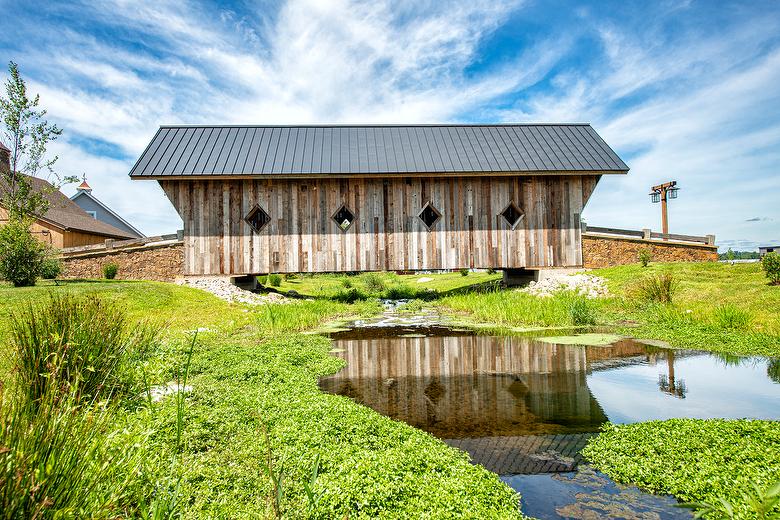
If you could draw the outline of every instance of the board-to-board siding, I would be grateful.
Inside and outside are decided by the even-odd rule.
[[[565,267],[581,265],[580,214],[598,180],[598,176],[564,176],[417,178],[189,180],[159,181],[184,223],[185,239],[185,273],[190,275],[282,273],[289,272],[325,272],[478,268]],[[270,223],[258,234],[243,220],[256,203],[272,217]],[[443,216],[430,232],[417,215],[429,200]],[[357,218],[347,232],[342,232],[331,217],[344,203]],[[526,215],[513,230],[500,214],[512,200]]]

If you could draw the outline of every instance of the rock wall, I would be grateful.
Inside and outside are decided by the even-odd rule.
[[[172,281],[184,273],[184,258],[183,243],[177,242],[162,245],[152,244],[129,248],[78,253],[66,253],[63,257],[63,278],[102,278],[103,265],[113,262],[119,266],[117,279]],[[582,234],[582,247],[584,268],[596,268],[637,263],[640,250],[649,250],[654,262],[690,262],[717,261],[717,246],[628,238],[599,236]]]
[[[694,262],[717,261],[717,247],[713,245],[683,243],[670,241],[666,242],[631,238],[596,236],[583,233],[582,238],[583,266],[587,268],[596,268],[637,263],[639,252],[643,250],[649,251],[654,262]]]
[[[114,262],[118,265],[117,279],[172,281],[183,273],[183,264],[184,256],[182,243],[161,245],[149,245],[112,251],[100,251],[76,254],[66,254],[62,256],[64,278],[103,278],[103,265]]]

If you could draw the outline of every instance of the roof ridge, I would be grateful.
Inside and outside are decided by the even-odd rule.
[[[289,124],[165,124],[159,125],[160,129],[167,128],[400,128],[423,127],[504,127],[527,126],[591,126],[590,122],[510,122],[502,123],[422,123],[408,124],[360,123]]]

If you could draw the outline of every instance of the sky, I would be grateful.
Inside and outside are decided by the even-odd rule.
[[[187,0],[146,2],[139,0],[17,2],[0,0],[0,62],[17,62],[31,92],[39,94],[49,119],[65,131],[48,150],[59,157],[56,170],[60,175],[86,175],[95,195],[148,235],[174,232],[183,224],[155,181],[129,181],[129,170],[161,124],[461,123],[536,122],[589,122],[631,168],[627,176],[604,176],[584,212],[584,220],[594,226],[660,230],[660,206],[649,201],[649,187],[670,180],[679,181],[679,198],[669,203],[670,232],[696,235],[715,234],[720,249],[750,250],[764,244],[780,244],[780,1],[703,1],[609,2],[465,0],[461,1],[379,1],[319,0],[207,2]],[[68,195],[76,191],[73,185],[62,188]]]

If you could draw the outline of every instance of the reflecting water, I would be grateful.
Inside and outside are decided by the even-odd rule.
[[[323,391],[351,397],[383,414],[429,432],[470,454],[473,461],[495,472],[523,495],[525,513],[541,518],[593,518],[615,516],[622,518],[690,518],[690,513],[673,507],[675,499],[649,495],[632,488],[624,488],[586,467],[577,468],[580,450],[604,422],[626,423],[676,417],[780,419],[780,361],[726,356],[703,352],[668,350],[626,339],[601,347],[550,344],[526,337],[491,337],[429,325],[392,324],[388,326],[359,328],[333,335],[334,354],[343,357],[349,364],[337,374],[320,380]]]
[[[660,349],[626,339],[605,347],[548,344],[526,337],[495,337],[464,334],[440,337],[440,329],[424,329],[430,336],[392,336],[393,331],[381,331],[386,337],[365,338],[366,331],[351,331],[334,338],[334,348],[349,364],[342,371],[319,382],[324,391],[348,396],[388,416],[403,421],[445,439],[473,437],[595,432],[606,421],[622,423],[677,417],[780,418],[780,385],[771,378],[772,366],[763,358],[724,358],[709,353]]]

